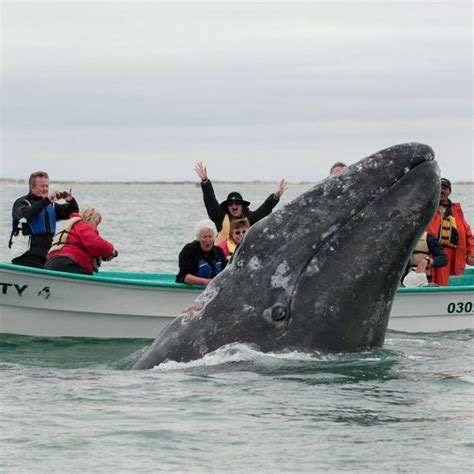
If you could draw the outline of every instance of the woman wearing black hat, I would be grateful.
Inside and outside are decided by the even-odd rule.
[[[195,171],[201,180],[204,202],[209,218],[214,222],[219,232],[216,239],[216,244],[229,238],[230,226],[230,221],[237,219],[247,218],[251,225],[270,214],[278,202],[281,196],[287,188],[287,184],[285,180],[281,181],[276,192],[272,194],[265,200],[263,204],[254,211],[248,209],[250,202],[244,200],[241,194],[235,191],[228,194],[227,199],[219,204],[215,195],[211,181],[208,179],[207,170],[203,163],[200,162],[195,165]]]

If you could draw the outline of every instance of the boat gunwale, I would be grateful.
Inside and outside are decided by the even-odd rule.
[[[68,280],[78,280],[88,282],[92,282],[116,284],[123,284],[132,286],[149,287],[157,287],[174,289],[195,290],[203,291],[204,287],[196,285],[190,285],[182,283],[161,281],[154,281],[139,279],[105,276],[101,276],[100,272],[93,275],[88,275],[69,273],[23,266],[0,262],[0,270],[5,270],[41,276],[45,276]],[[171,274],[162,274],[144,273],[136,272],[137,274],[148,275],[154,275],[158,276]],[[123,274],[128,272],[117,272],[117,275]]]
[[[115,284],[123,284],[133,286],[150,287],[191,290],[199,290],[203,291],[204,287],[196,285],[190,285],[183,283],[128,278],[111,276],[109,271],[107,276],[102,276],[100,272],[94,275],[86,275],[62,272],[17,265],[4,262],[0,262],[0,269],[16,272],[54,277],[64,279],[80,280],[90,282],[97,282]],[[409,288],[397,288],[397,294],[441,293],[462,292],[474,292],[474,285],[455,285],[451,286],[443,287],[438,286]],[[137,274],[146,275],[155,275],[158,277],[172,274],[158,273],[136,272]],[[117,275],[130,274],[127,272],[116,272]]]

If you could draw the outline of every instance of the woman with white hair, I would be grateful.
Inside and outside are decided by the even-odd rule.
[[[195,227],[195,232],[196,240],[184,246],[179,255],[179,272],[176,278],[176,282],[197,285],[207,286],[212,279],[225,268],[227,261],[222,249],[214,245],[217,234],[217,230],[215,225],[210,219],[203,219],[198,222]]]

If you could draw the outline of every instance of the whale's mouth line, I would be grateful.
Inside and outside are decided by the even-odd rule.
[[[320,250],[349,224],[361,213],[377,201],[388,192],[397,184],[404,180],[409,174],[419,166],[429,162],[433,162],[434,158],[433,155],[427,155],[424,160],[419,162],[408,168],[404,168],[404,173],[399,177],[395,177],[390,184],[382,189],[377,190],[377,192],[370,196],[365,205],[355,212],[350,214],[348,218],[333,232],[332,232],[323,238],[318,246],[302,267],[296,279],[292,289],[289,295],[288,304],[288,312],[287,325],[291,318],[291,305],[299,282],[302,275],[311,261]]]

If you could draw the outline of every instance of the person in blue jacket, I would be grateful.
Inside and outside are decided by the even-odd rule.
[[[227,263],[226,257],[222,249],[214,245],[217,232],[215,224],[210,219],[203,219],[198,222],[195,227],[196,240],[185,245],[179,255],[179,272],[176,278],[176,282],[197,285],[207,286],[214,277],[224,269]]]
[[[49,175],[43,171],[38,171],[31,174],[29,180],[29,193],[17,199],[13,205],[12,212],[12,230],[8,246],[11,250],[12,262],[14,264],[31,267],[43,268],[53,237],[56,232],[56,224],[58,220],[68,219],[70,214],[79,211],[78,205],[72,194],[71,190],[62,192],[55,190],[49,191]],[[57,199],[64,199],[66,203],[58,204]]]

